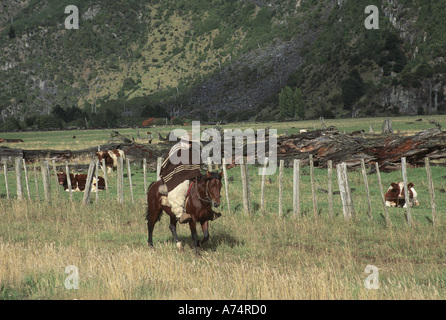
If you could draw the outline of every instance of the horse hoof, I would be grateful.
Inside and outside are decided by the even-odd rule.
[[[176,243],[176,245],[179,251],[183,251],[183,247],[181,242],[180,241]]]

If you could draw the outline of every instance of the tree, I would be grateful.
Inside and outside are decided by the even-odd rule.
[[[302,93],[300,89],[296,88],[294,92],[289,86],[286,86],[279,95],[279,101],[280,119],[289,119],[297,117],[304,119],[305,117],[305,105],[302,97]]]
[[[294,115],[293,94],[292,89],[288,86],[286,86],[281,92],[279,95],[279,103],[280,117],[283,119],[288,119],[294,117]]]
[[[342,97],[344,105],[344,109],[351,111],[354,105],[365,93],[363,81],[358,71],[355,68],[350,74],[349,78],[343,81],[341,86],[342,88]]]
[[[302,97],[302,93],[300,89],[296,88],[296,89],[294,92],[293,96],[295,111],[297,116],[302,119],[305,119],[305,105],[304,101]]]

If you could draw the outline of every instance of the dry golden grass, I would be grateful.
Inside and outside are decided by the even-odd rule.
[[[284,196],[284,217],[278,217],[277,173],[267,182],[266,215],[259,214],[260,177],[254,174],[254,168],[250,169],[254,211],[251,217],[244,214],[241,196],[240,172],[238,168],[229,170],[229,176],[235,179],[230,184],[231,216],[227,212],[225,204],[222,209],[223,217],[210,224],[210,239],[201,252],[201,257],[195,256],[191,247],[190,231],[187,226],[179,226],[179,238],[185,245],[185,252],[179,252],[172,240],[166,216],[155,226],[154,239],[155,250],[148,248],[144,214],[146,209],[142,186],[142,171],[132,167],[135,198],[135,204],[131,205],[127,192],[125,205],[117,205],[115,199],[115,180],[111,180],[110,200],[101,192],[99,204],[80,205],[81,194],[77,194],[73,203],[69,201],[67,193],[62,193],[60,201],[53,195],[52,205],[39,201],[23,201],[0,199],[0,299],[254,299],[446,299],[445,221],[444,217],[445,197],[437,190],[446,188],[443,167],[433,167],[439,224],[435,230],[428,220],[431,216],[424,168],[409,169],[409,179],[416,181],[421,206],[412,211],[414,227],[407,227],[402,209],[390,208],[392,227],[386,229],[375,175],[368,176],[372,195],[373,221],[368,220],[362,178],[359,172],[349,172],[350,183],[357,189],[353,194],[357,218],[352,221],[344,221],[339,197],[334,199],[334,219],[328,219],[326,194],[317,193],[320,216],[313,217],[309,176],[304,174],[301,178],[302,217],[292,216],[292,175],[290,169],[285,169]],[[68,275],[63,272],[69,264],[79,268],[79,290],[67,290],[63,284]],[[369,275],[364,272],[367,265],[375,265],[379,271],[379,290],[366,289],[364,282]],[[76,133],[87,147],[109,135],[106,131]],[[317,186],[326,187],[326,171],[315,169]],[[384,184],[400,179],[400,173],[382,174]],[[0,192],[4,192],[4,175],[0,175]],[[64,149],[52,141],[54,149]],[[11,175],[11,195],[15,192]],[[69,138],[72,132],[59,135]],[[31,187],[35,182],[30,173]],[[309,173],[308,168],[302,168],[302,172]],[[154,181],[153,172],[148,181]]]

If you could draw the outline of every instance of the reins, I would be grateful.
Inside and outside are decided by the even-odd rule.
[[[209,183],[209,179],[206,183],[206,199],[201,198],[198,191],[198,180],[195,184],[195,187],[197,196],[200,201],[207,202],[212,204],[212,200],[209,195],[208,185]]]

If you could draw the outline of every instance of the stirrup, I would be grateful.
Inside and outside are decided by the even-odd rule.
[[[179,219],[179,222],[182,224],[190,222],[192,217],[191,216],[191,215],[185,212],[183,212],[183,213]]]

